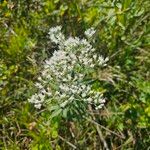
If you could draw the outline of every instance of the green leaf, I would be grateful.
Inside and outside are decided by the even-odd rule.
[[[54,138],[54,139],[58,137],[58,133],[57,130],[52,130],[52,138]]]

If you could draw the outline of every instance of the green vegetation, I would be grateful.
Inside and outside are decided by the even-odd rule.
[[[0,0],[0,149],[5,150],[23,150],[27,149],[36,150],[49,150],[53,149],[60,150],[77,149],[86,150],[106,149],[119,150],[146,150],[150,148],[150,62],[150,12],[149,14],[150,6],[149,0],[110,0],[106,1],[102,0],[33,0],[7,0]],[[39,110],[35,109],[34,106],[27,101],[35,91],[34,84],[37,80],[40,70],[42,70],[43,61],[52,55],[57,46],[51,43],[47,36],[50,27],[56,26],[60,24],[66,36],[74,36],[83,37],[84,31],[93,26],[96,30],[94,47],[98,50],[96,52],[109,57],[108,67],[100,71],[93,75],[95,79],[94,88],[103,92],[106,99],[105,107],[97,111],[89,109],[91,116],[89,119],[81,118],[75,120],[62,118],[58,116],[50,120],[51,113],[43,108]]]

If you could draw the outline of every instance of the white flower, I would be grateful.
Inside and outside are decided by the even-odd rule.
[[[86,97],[86,93],[82,93],[82,96],[83,98]]]
[[[59,26],[55,26],[57,27],[50,28],[49,33],[48,33],[51,40],[53,42],[57,44],[59,44],[64,41],[65,37],[64,36],[61,32],[61,28],[63,27]]]
[[[89,38],[91,38],[95,33],[96,32],[93,27],[85,31],[85,35]]]
[[[33,105],[36,107],[34,108],[40,109],[42,105],[40,103]]]
[[[90,97],[86,99],[89,103],[90,103],[94,100]]]
[[[97,57],[97,55],[93,55],[94,61]]]
[[[40,83],[36,83],[35,86],[40,89],[44,88],[43,87]]]
[[[46,60],[44,64],[44,68],[41,73],[41,78],[40,76],[38,81],[35,85],[39,91],[28,100],[31,104],[32,102],[36,108],[40,109],[42,105],[49,107],[45,104],[56,101],[53,103],[58,104],[62,107],[66,107],[74,101],[78,100],[87,104],[92,104],[96,109],[100,108],[104,105],[105,101],[102,95],[98,92],[92,90],[92,85],[85,84],[85,80],[86,76],[92,77],[90,71],[90,68],[93,72],[96,68],[95,66],[105,66],[108,59],[98,55],[95,50],[87,39],[80,39],[76,37],[69,37],[67,40],[61,31],[61,27],[57,26],[49,30],[49,36],[52,42],[58,44],[58,50],[54,52],[52,57]],[[94,27],[84,32],[89,39],[95,32]]]
[[[102,105],[100,105],[94,108],[97,110],[100,109],[104,106]]]

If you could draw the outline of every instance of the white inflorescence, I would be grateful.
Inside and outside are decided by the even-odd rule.
[[[49,36],[52,42],[58,44],[59,50],[55,51],[50,59],[46,60],[44,64],[44,68],[40,75],[39,80],[35,85],[39,91],[28,100],[28,101],[34,104],[36,108],[40,109],[42,105],[45,105],[46,103],[50,103],[55,100],[55,103],[59,104],[63,108],[71,105],[73,101],[78,101],[82,102],[86,104],[90,104],[94,105],[96,109],[100,108],[104,105],[105,101],[102,94],[99,92],[92,90],[92,85],[87,84],[85,81],[86,76],[92,72],[90,71],[94,71],[96,67],[105,66],[108,58],[105,59],[97,54],[96,51],[88,41],[89,40],[70,37],[67,40],[61,31],[61,27],[57,26],[49,30]],[[84,32],[90,36],[95,33],[93,28]]]
[[[91,38],[95,33],[95,31],[93,27],[91,28],[89,28],[89,29],[85,31],[85,34],[87,38]]]

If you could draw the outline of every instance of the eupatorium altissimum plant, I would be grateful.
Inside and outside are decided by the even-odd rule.
[[[80,39],[77,37],[72,37],[66,38],[61,31],[61,26],[55,27],[50,29],[48,34],[51,41],[58,45],[58,50],[54,51],[53,56],[45,61],[43,69],[40,77],[39,75],[38,81],[35,85],[37,89],[37,93],[34,94],[28,101],[34,104],[35,107],[39,109],[43,106],[52,111],[56,110],[56,111],[60,113],[65,111],[67,112],[73,108],[76,112],[80,109],[87,110],[88,105],[92,105],[96,109],[100,109],[104,105],[105,101],[102,94],[92,89],[92,84],[89,84],[89,80],[92,80],[92,73],[96,71],[97,68],[104,66],[106,66],[106,62],[108,61],[108,58],[104,58],[95,52],[96,51],[92,46],[88,40],[89,40],[96,31],[92,28],[84,32],[87,38],[88,39]]]

